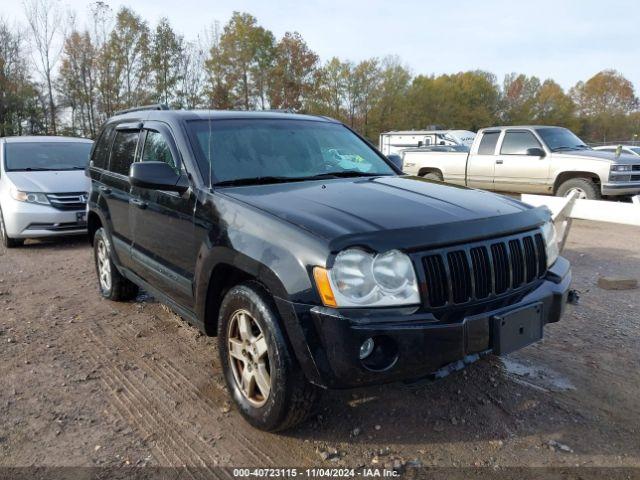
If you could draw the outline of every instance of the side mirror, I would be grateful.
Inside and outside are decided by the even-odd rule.
[[[546,155],[545,151],[541,148],[535,147],[534,148],[530,148],[526,150],[526,155],[529,156],[541,157],[540,158],[547,156]]]
[[[397,154],[389,154],[388,156],[387,154],[387,159],[395,166],[402,171],[403,169],[403,160],[401,156]]]
[[[147,161],[145,162],[136,162],[131,164],[129,174],[129,183],[133,186],[141,188],[157,190],[172,191],[182,193],[188,189],[189,185],[185,177],[177,174],[173,168],[165,162],[155,161]]]

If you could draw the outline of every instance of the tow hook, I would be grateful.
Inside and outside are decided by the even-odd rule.
[[[568,303],[572,305],[576,305],[579,303],[580,295],[578,291],[574,289],[570,289],[568,293],[567,302]]]

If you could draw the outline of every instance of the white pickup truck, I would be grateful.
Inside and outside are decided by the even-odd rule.
[[[546,194],[563,196],[578,192],[579,198],[598,199],[604,196],[630,196],[640,194],[640,158],[627,154],[616,155],[615,153],[593,150],[568,129],[548,126],[507,126],[481,129],[476,136],[469,152],[436,152],[418,148],[402,151],[403,169],[406,173],[444,182],[495,191]]]

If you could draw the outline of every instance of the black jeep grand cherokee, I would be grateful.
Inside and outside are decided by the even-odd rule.
[[[397,167],[346,126],[327,118],[271,112],[172,111],[136,109],[109,119],[94,147],[88,171],[92,181],[88,223],[102,296],[114,300],[132,299],[141,286],[207,334],[218,336],[220,359],[230,392],[247,421],[264,430],[284,430],[305,418],[320,387],[339,388],[416,378],[473,360],[484,353],[504,354],[541,339],[544,324],[560,320],[570,283],[570,266],[559,254],[548,211],[492,194],[402,175]]]

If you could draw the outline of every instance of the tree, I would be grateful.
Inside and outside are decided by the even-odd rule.
[[[58,132],[56,120],[57,113],[54,98],[53,79],[54,69],[61,51],[60,37],[64,35],[62,17],[61,13],[55,0],[29,0],[25,5],[25,12],[32,35],[32,39],[36,57],[36,64],[45,85],[47,93],[48,106],[49,128],[54,135]]]
[[[273,33],[258,26],[256,18],[247,13],[234,12],[231,19],[225,26],[219,40],[212,46],[209,66],[215,70],[217,89],[224,84],[228,90],[231,103],[234,107],[246,110],[252,109],[259,105],[262,109],[267,107],[267,94],[269,74],[272,68],[275,54]]]
[[[527,75],[511,73],[505,77],[503,85],[502,96],[502,122],[508,125],[526,124],[530,123],[533,117],[537,94],[541,86],[540,81],[537,77],[527,77]]]
[[[532,113],[535,123],[549,125],[561,125],[572,130],[576,130],[580,127],[575,115],[576,108],[573,101],[556,82],[548,79],[541,85],[536,94]]]
[[[500,93],[494,75],[483,71],[469,71],[450,75],[432,76],[417,76],[412,83],[408,95],[408,116],[411,128],[424,128],[428,125],[437,125],[449,128],[474,130],[497,123],[500,110]]]
[[[181,78],[181,65],[183,58],[184,43],[183,38],[175,33],[166,18],[162,18],[156,28],[153,38],[153,43],[151,61],[150,67],[153,74],[154,84],[154,96],[158,102],[169,105],[173,104],[176,96],[176,91]]]
[[[131,107],[143,104],[148,102],[148,91],[149,87],[148,76],[151,61],[150,56],[150,32],[147,23],[138,15],[126,7],[121,7],[116,16],[116,24],[110,35],[107,47],[110,51],[110,56],[112,60],[115,74],[115,81],[120,84],[118,102],[119,106]]]
[[[188,42],[184,45],[182,59],[180,63],[180,85],[177,93],[178,97],[176,103],[179,108],[192,109],[200,107],[203,101],[203,97],[205,80],[205,64],[206,58],[205,51],[199,39],[198,41]]]
[[[205,61],[205,66],[207,74],[207,80],[206,95],[209,101],[209,107],[216,109],[232,109],[232,101],[226,76],[227,64],[224,57],[220,43],[219,24],[216,22],[213,27],[211,46],[209,54],[209,58]]]
[[[318,56],[311,50],[298,32],[286,32],[284,36],[277,44],[275,64],[271,74],[271,80],[269,88],[270,103],[273,108],[286,109],[297,111],[301,110],[308,94],[312,92],[314,75],[318,62]]]
[[[371,130],[377,133],[394,129],[408,128],[407,111],[407,96],[411,79],[411,74],[407,67],[402,64],[400,58],[396,56],[391,56],[383,59],[381,63],[381,68],[380,81],[377,96],[377,100],[370,113],[371,123]]]
[[[570,94],[576,104],[578,113],[583,124],[583,133],[589,138],[604,141],[611,140],[613,136],[627,136],[626,117],[638,107],[638,101],[632,83],[619,73],[614,70],[605,70],[598,73],[585,82],[579,82],[571,89]]]
[[[305,108],[310,112],[317,114],[330,116],[336,119],[346,120],[346,116],[344,110],[345,88],[345,81],[347,77],[345,71],[347,67],[345,63],[341,62],[339,58],[333,57],[320,68],[315,71],[311,93],[307,98]]]
[[[95,98],[97,93],[96,84],[96,63],[97,53],[91,39],[89,32],[80,33],[74,30],[65,41],[59,75],[59,89],[66,105],[71,108],[71,129],[73,133],[94,138],[97,132]]]
[[[0,136],[18,135],[24,133],[38,133],[42,130],[43,110],[40,106],[39,93],[29,76],[29,69],[21,32],[12,30],[4,20],[0,19]]]

